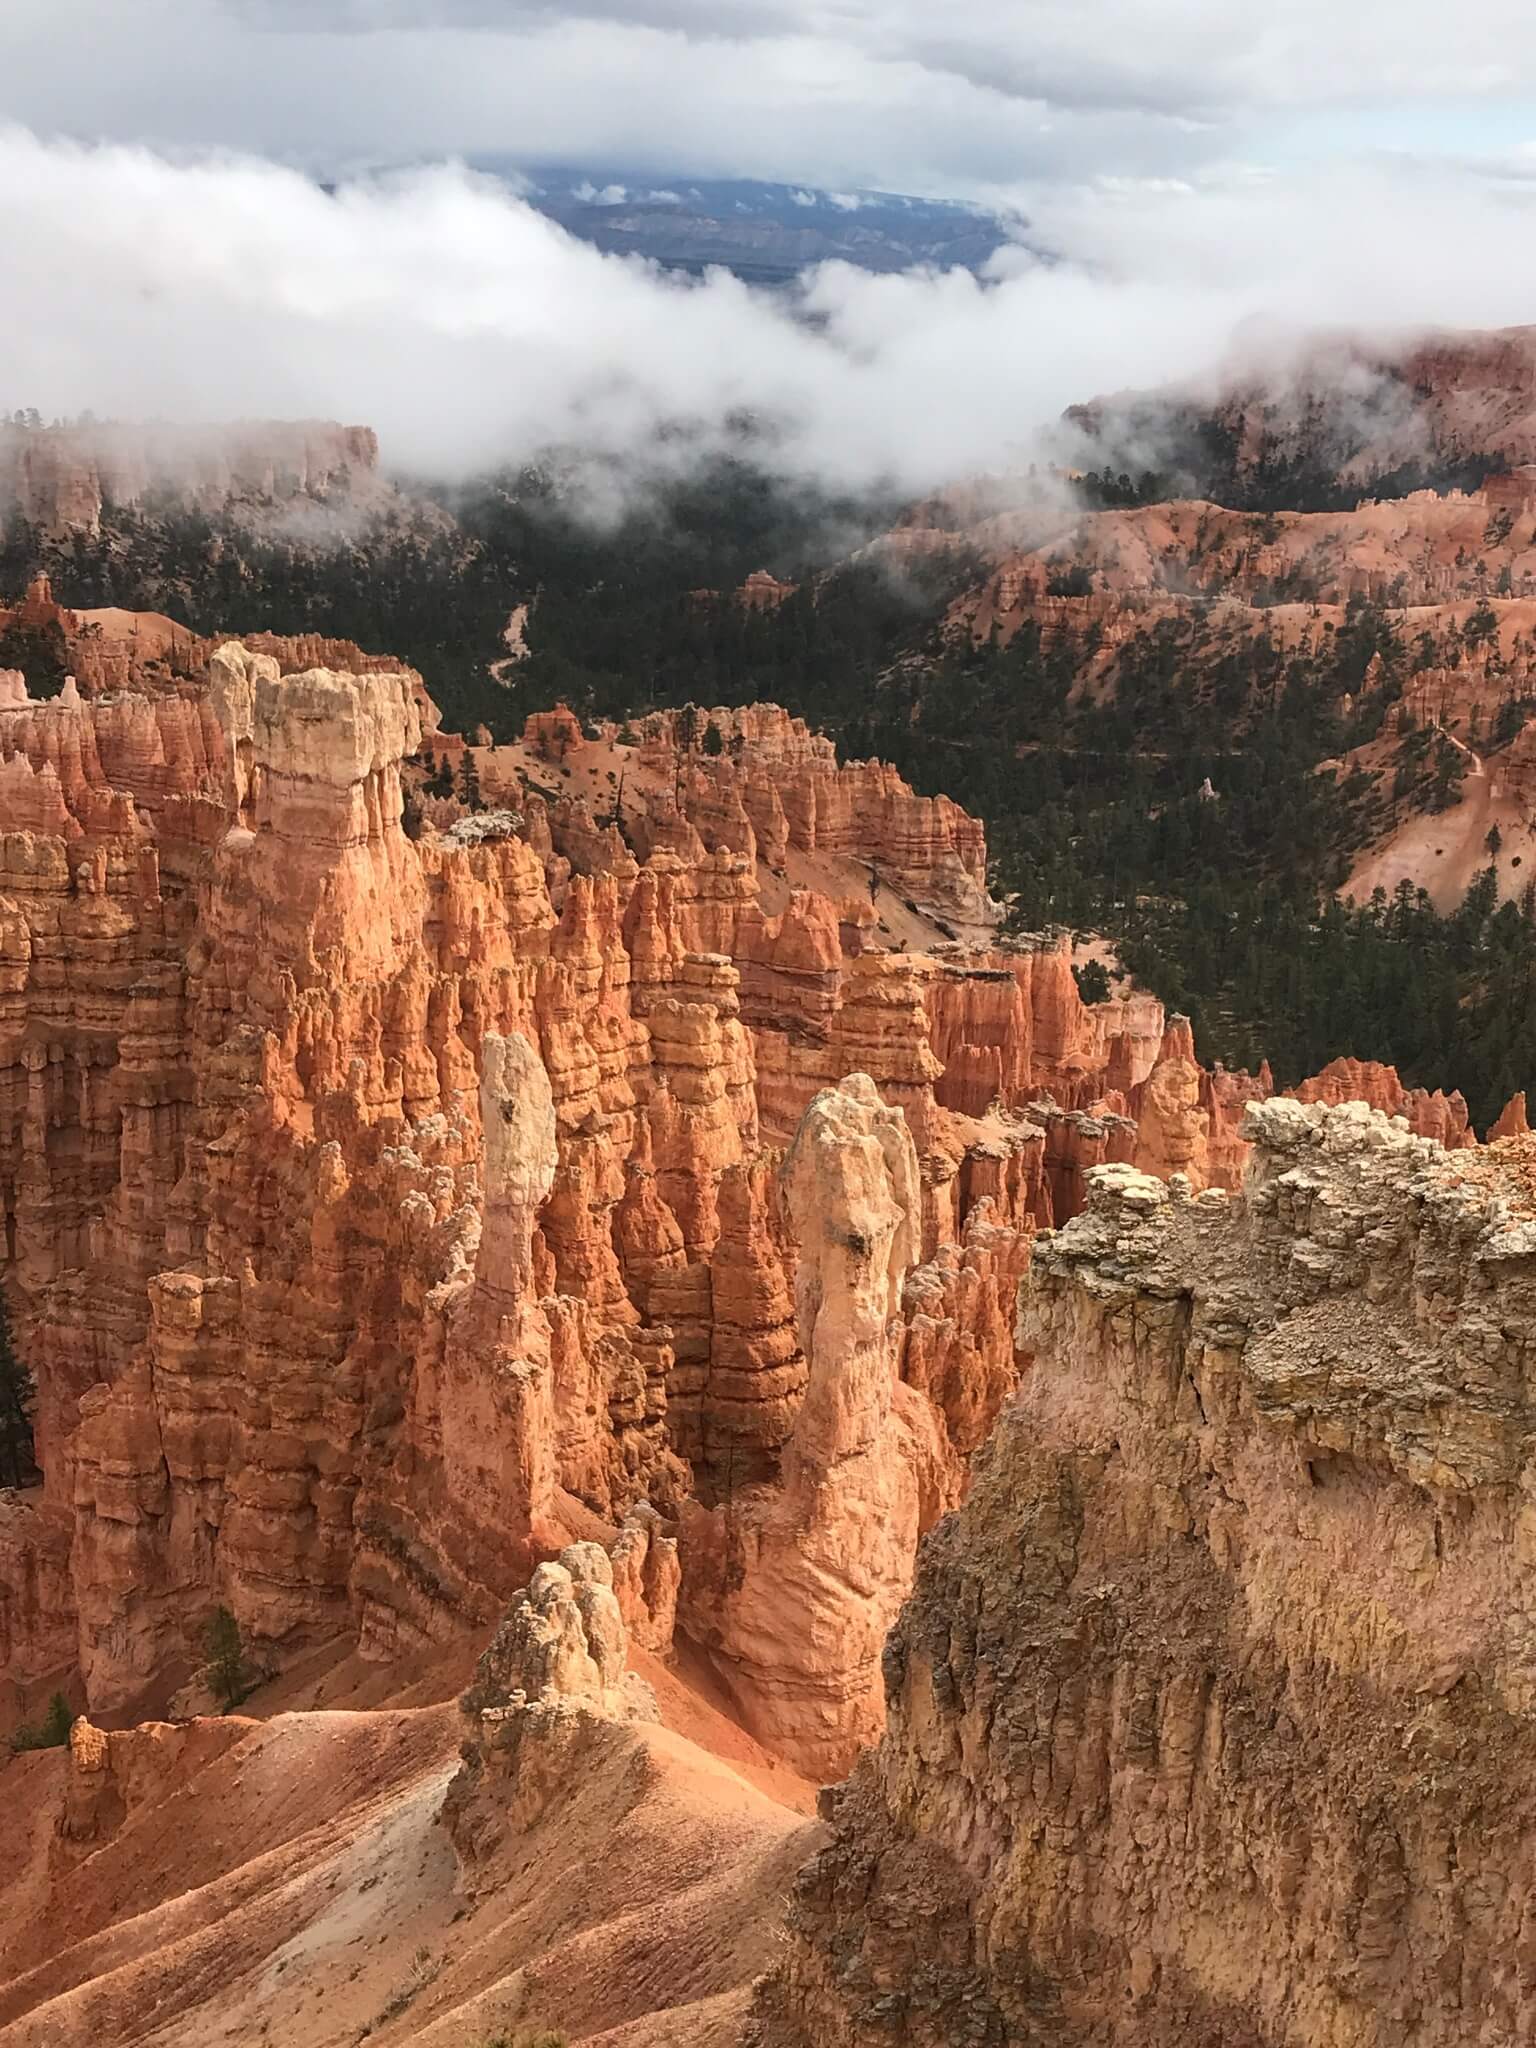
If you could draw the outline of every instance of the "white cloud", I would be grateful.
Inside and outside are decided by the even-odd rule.
[[[1293,180],[1255,173],[1048,187],[1030,197],[1035,230],[1071,258],[1043,263],[1018,246],[1000,251],[986,280],[961,272],[874,277],[843,264],[824,265],[805,289],[802,313],[719,272],[696,285],[581,244],[493,182],[443,167],[325,191],[295,171],[235,156],[173,161],[145,150],[49,144],[17,130],[0,135],[0,237],[6,250],[6,319],[0,325],[0,406],[135,418],[328,417],[374,424],[393,463],[453,475],[563,439],[621,453],[642,445],[663,419],[713,425],[747,407],[781,424],[783,462],[848,482],[888,473],[913,490],[1007,461],[1078,398],[1188,373],[1242,333],[1245,349],[1277,323],[1511,323],[1536,310],[1532,189],[1404,165],[1319,170]]]
[[[1523,0],[1491,0],[1457,20],[1451,35],[1439,0],[1293,0],[1269,10],[1212,0],[962,0],[936,15],[930,0],[734,0],[724,9],[714,0],[369,0],[238,0],[234,11],[248,24],[355,33],[464,29],[489,34],[534,34],[554,23],[588,22],[609,29],[652,29],[705,41],[732,43],[805,37],[957,74],[987,88],[1070,106],[1131,107],[1197,113],[1238,101],[1251,104],[1373,103],[1394,95],[1425,99],[1527,90],[1536,82],[1536,53]]]
[[[314,164],[495,152],[522,163],[602,164],[647,174],[756,176],[827,187],[967,194],[1025,179],[1078,178],[1108,167],[1131,175],[1195,172],[1238,151],[1256,126],[1323,113],[1346,134],[1374,110],[1465,101],[1512,104],[1536,91],[1536,44],[1524,0],[1485,0],[1448,28],[1439,0],[1297,0],[1266,8],[1217,0],[981,0],[749,0],[295,0],[7,0],[0,114],[45,132],[250,150]]]

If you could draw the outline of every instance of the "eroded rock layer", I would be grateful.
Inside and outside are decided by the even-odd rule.
[[[902,1248],[880,1289],[879,1401],[905,1403],[949,1462],[946,1487],[925,1489],[924,1526],[948,1499],[1014,1375],[1007,1306],[1045,1197],[1041,1129],[1020,1116],[978,1121],[938,1104],[928,958],[845,944],[838,904],[803,888],[768,916],[755,854],[705,846],[687,805],[642,861],[557,848],[534,804],[405,833],[402,778],[432,715],[411,672],[356,660],[294,669],[292,657],[231,643],[188,658],[174,686],[34,701],[15,675],[0,701],[0,1165],[7,1297],[37,1386],[39,1488],[0,1500],[0,1651],[18,1684],[74,1668],[94,1712],[120,1719],[167,1699],[194,1659],[208,1608],[225,1601],[262,1659],[339,1636],[377,1658],[485,1628],[543,1558],[594,1535],[612,1549],[622,1598],[671,1615],[678,1589],[653,1583],[695,1502],[699,1574],[717,1569],[707,1521],[781,1495],[810,1435],[811,1392],[836,1364],[796,1308],[802,1245],[822,1227],[784,1198],[780,1150],[815,1095],[863,1069],[858,1098],[901,1143],[907,1168],[887,1205]],[[878,1576],[887,1619],[909,1584],[919,1519],[906,1514],[832,1558],[832,1606]],[[837,1683],[823,1754],[845,1760],[868,1719],[878,1628]],[[812,747],[820,800],[853,833],[835,762]],[[953,871],[982,866],[979,835],[964,819]]]
[[[350,650],[232,644],[176,652],[177,672],[34,702],[20,676],[0,678],[0,1184],[6,1297],[37,1386],[38,1487],[0,1499],[0,1657],[23,1689],[75,1671],[91,1711],[114,1720],[164,1705],[195,1659],[208,1609],[223,1601],[265,1662],[335,1639],[382,1659],[485,1629],[538,1564],[574,1540],[602,1540],[632,1579],[676,1540],[682,1582],[668,1601],[751,1727],[810,1772],[839,1773],[880,1724],[879,1641],[910,1583],[917,1538],[964,1495],[969,1463],[1016,1377],[1010,1307],[1035,1228],[1075,1214],[1094,1166],[1114,1161],[1220,1188],[1242,1173],[1241,1108],[1271,1081],[1201,1070],[1187,1025],[1139,995],[1085,1008],[1063,943],[995,949],[982,921],[967,945],[892,885],[976,907],[985,854],[975,822],[834,756],[771,706],[738,714],[712,755],[667,720],[594,743],[566,713],[534,720],[504,809],[403,820],[438,734],[418,676]],[[1384,1069],[1319,1076],[1318,1093],[1363,1092],[1451,1142],[1470,1136],[1457,1099],[1414,1102]],[[534,769],[586,763],[608,778],[610,816],[579,795],[540,794]]]
[[[887,1735],[842,1792],[825,1796],[836,1837],[799,1883],[786,1959],[760,1995],[756,2039],[775,2048],[1040,2043],[1358,2048],[1524,2040],[1536,2024],[1528,1957],[1536,1650],[1529,1586],[1532,1331],[1536,1331],[1536,1163],[1528,1138],[1452,1154],[1367,1107],[1271,1101],[1250,1112],[1251,1155],[1242,1197],[1188,1196],[1123,1164],[1091,1175],[1087,1212],[1037,1243],[1020,1299],[1019,1342],[1034,1359],[981,1461],[970,1501],[929,1540],[916,1589],[886,1650]]]

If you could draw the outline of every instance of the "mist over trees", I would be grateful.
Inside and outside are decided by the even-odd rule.
[[[845,754],[887,757],[923,792],[947,792],[987,820],[995,880],[1018,931],[1060,925],[1103,933],[1138,978],[1193,1017],[1205,1055],[1249,1067],[1266,1056],[1284,1084],[1343,1054],[1389,1060],[1411,1084],[1462,1089],[1480,1125],[1519,1087],[1536,1088],[1536,902],[1496,905],[1485,877],[1448,919],[1415,891],[1351,908],[1333,900],[1358,850],[1400,813],[1454,803],[1466,755],[1433,731],[1404,731],[1389,778],[1317,770],[1378,733],[1422,654],[1401,642],[1388,614],[1358,599],[1319,653],[1288,652],[1261,630],[1237,642],[1188,613],[1134,639],[1102,699],[1073,690],[1093,638],[1043,648],[1028,624],[1006,646],[958,644],[940,631],[946,605],[984,572],[958,548],[892,560],[859,554],[861,542],[890,527],[895,504],[787,486],[740,456],[653,485],[603,523],[547,468],[490,477],[454,497],[451,520],[405,505],[325,548],[191,513],[111,513],[98,534],[56,543],[14,526],[0,544],[0,591],[44,566],[72,604],[164,609],[200,631],[318,631],[403,657],[421,670],[450,727],[514,738],[528,712],[566,699],[581,718],[623,720],[653,707],[779,701],[834,736]],[[1290,507],[1317,483],[1278,452],[1250,485],[1262,500]],[[1144,502],[1165,480],[1119,473],[1083,479],[1083,502]],[[491,675],[510,610],[527,603],[527,656]],[[759,568],[794,586],[781,603],[748,607],[733,594]],[[1484,748],[1508,744],[1529,707],[1500,705]]]

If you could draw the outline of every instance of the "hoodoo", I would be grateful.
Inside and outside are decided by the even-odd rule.
[[[744,1855],[731,1944],[704,1966],[692,1864],[676,1870],[673,1947],[737,2025],[747,2014],[766,2048],[1011,2043],[1047,2019],[1068,2041],[1137,2044],[1306,2013],[1315,2039],[1389,2048],[1377,2012],[1450,2048],[1473,2005],[1522,2026],[1517,1927],[1494,1882],[1521,1863],[1521,1345],[1535,1208],[1519,1098],[1481,1149],[1460,1096],[1405,1088],[1389,1066],[1341,1059],[1285,1097],[1270,1077],[1202,1067],[1190,1024],[1138,990],[1084,1002],[1063,937],[998,939],[977,821],[833,750],[771,706],[697,716],[653,714],[635,732],[536,715],[518,746],[465,750],[486,795],[478,807],[431,791],[419,757],[445,742],[419,677],[338,643],[188,644],[169,672],[139,652],[37,702],[17,675],[0,692],[0,1144],[10,1322],[36,1379],[34,1484],[0,1498],[0,1651],[28,1704],[62,1679],[82,1703],[46,1859],[14,1940],[39,1954],[52,1908],[96,1925],[86,1866],[150,1854],[182,1766],[228,1800],[256,1737],[139,1720],[193,1706],[209,1612],[225,1609],[254,1681],[314,1670],[374,1699],[423,1670],[437,1703],[403,1709],[376,1738],[446,1927],[458,1892],[495,1921],[506,1956],[566,1956],[586,1895],[571,1871],[539,1907],[526,1889],[530,1843],[555,1867],[569,1817],[623,1813],[638,1869],[683,1799],[690,1857],[716,1854],[720,1799]],[[425,2027],[495,2010],[460,1961],[406,1986]],[[443,1841],[431,1836],[459,1733],[443,1694],[486,1640]],[[147,2008],[201,2009],[150,1914]],[[1449,1860],[1487,1875],[1488,1914],[1456,1925],[1441,1899]],[[345,1842],[371,1825],[342,1779],[327,1795]],[[48,2026],[62,1997],[40,1980],[15,2006]],[[326,1845],[306,1835],[304,1885],[330,1890]],[[156,1895],[178,1899],[192,1878],[161,1856]],[[778,1950],[777,1899],[812,1849]],[[580,1979],[561,1963],[547,1980],[580,2009]]]
[[[801,844],[852,891],[873,855],[914,888],[982,870],[975,822],[897,790],[866,803],[866,776],[768,708],[742,717],[743,746],[694,778],[665,720],[633,749],[637,798],[676,822],[642,865],[569,812],[523,807],[407,835],[402,782],[432,712],[411,672],[226,645],[206,655],[206,683],[33,702],[19,683],[0,706],[0,766],[33,794],[0,845],[9,1117],[0,1127],[15,1318],[39,1385],[36,1450],[45,1483],[0,1516],[0,1633],[19,1681],[74,1665],[92,1710],[122,1717],[163,1702],[186,1676],[209,1605],[225,1601],[254,1652],[279,1663],[341,1632],[376,1660],[474,1635],[540,1560],[650,1504],[682,1538],[685,1581],[715,1582],[719,1531],[793,1526],[814,1498],[834,1551],[856,1532],[845,1589],[805,1648],[813,1667],[835,1635],[825,1732],[783,1735],[787,1750],[835,1770],[878,1725],[879,1642],[910,1580],[917,1537],[961,1484],[943,1412],[962,1414],[968,1451],[1012,1380],[1012,1352],[975,1356],[974,1330],[1005,1327],[1004,1299],[1043,1204],[1040,1128],[1018,1117],[984,1128],[938,1107],[929,962],[841,940],[841,906],[807,888],[766,916],[767,863],[717,842],[773,791],[793,798],[785,859]],[[774,1721],[772,1659],[745,1678],[724,1613],[688,1595],[683,1620],[731,1678],[749,1725]],[[834,1137],[881,1162],[864,1193],[829,1169]],[[865,1229],[885,1245],[878,1279],[843,1270]],[[816,1097],[785,1171],[763,1128],[790,1133]],[[949,1262],[907,1299],[903,1279],[943,1247]],[[817,1096],[859,1059],[880,1079]],[[943,1406],[902,1379],[908,1347]],[[846,1342],[858,1336],[860,1393],[848,1396]]]
[[[6,408],[0,416],[0,2048],[1536,2048],[1536,656],[1536,325],[1457,331],[1444,318],[1519,317],[1535,187],[1509,141],[1513,88],[1536,77],[1530,9],[1345,8],[1162,4],[857,4],[466,6],[420,0],[21,0],[0,71]]]
[[[835,1835],[798,1884],[785,1959],[760,1992],[755,2038],[764,2048],[934,2048],[1043,2039],[1086,2044],[1217,2041],[1459,2045],[1524,2039],[1534,2018],[1521,1952],[1531,1860],[1530,1334],[1536,1327],[1536,1164],[1523,1137],[1476,1155],[1445,1150],[1364,1105],[1311,1106],[1275,1099],[1249,1112],[1250,1163],[1241,1195],[1190,1194],[1120,1164],[1093,1172],[1085,1214],[1037,1240],[1019,1303],[1019,1341],[1032,1361],[978,1466],[970,1501],[934,1535],[884,1661],[889,1726],[880,1745],[826,1803]]]

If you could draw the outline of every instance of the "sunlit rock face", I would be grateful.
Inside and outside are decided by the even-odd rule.
[[[800,1880],[783,1963],[761,1992],[753,2038],[765,2048],[1051,2040],[1089,2044],[1203,2041],[1451,2044],[1523,2037],[1533,2025],[1531,1982],[1518,1961],[1532,1857],[1533,1631],[1528,1594],[1531,1332],[1536,1329],[1536,1175],[1527,1138],[1451,1152],[1363,1105],[1310,1106],[1279,1098],[1251,1111],[1243,1191],[1195,1197],[1123,1163],[1092,1172],[1086,1213],[1037,1242],[1019,1297],[1018,1338],[1032,1361],[977,1468],[969,1501],[933,1537],[885,1658],[887,1734],[828,1804],[836,1839]]]
[[[879,1561],[878,1616],[828,1681],[862,1734],[878,1726],[878,1637],[909,1583],[918,1531],[962,1491],[965,1462],[1015,1378],[1007,1309],[1039,1207],[1041,1132],[1020,1118],[985,1130],[939,1106],[929,960],[871,951],[832,900],[800,887],[767,915],[749,825],[740,850],[660,844],[642,860],[558,853],[533,806],[472,832],[402,829],[403,781],[434,715],[412,673],[355,656],[301,668],[296,646],[226,643],[168,687],[32,699],[20,676],[0,682],[0,783],[12,797],[0,836],[0,1159],[8,1297],[37,1384],[41,1489],[0,1504],[0,1650],[20,1677],[75,1662],[93,1709],[117,1716],[156,1701],[188,1668],[209,1606],[227,1602],[254,1652],[280,1660],[309,1642],[349,1636],[378,1658],[488,1627],[542,1559],[595,1536],[613,1553],[617,1595],[642,1642],[670,1642],[675,1612],[712,1647],[714,1623],[685,1587],[717,1570],[707,1517],[810,1487],[825,1405],[844,1401],[842,1337],[799,1308],[803,1242],[829,1258],[816,1176],[785,1179],[781,1148],[820,1089],[865,1064],[858,1117],[877,1120],[900,1162],[900,1245],[860,1355],[880,1369],[864,1392],[925,1447]],[[784,748],[806,755],[825,800],[853,817],[829,752],[764,712],[765,766],[743,745],[709,786],[720,832],[755,806],[775,847],[770,789]],[[852,1755],[839,1722],[821,1750],[829,1766]]]

